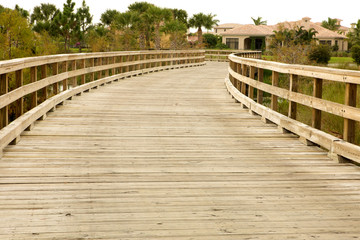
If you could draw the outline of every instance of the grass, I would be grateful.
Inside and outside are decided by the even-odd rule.
[[[339,63],[353,63],[354,61],[355,60],[351,57],[331,57],[330,61],[329,62],[330,64]]]

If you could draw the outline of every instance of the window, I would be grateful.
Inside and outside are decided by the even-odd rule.
[[[226,41],[226,45],[231,49],[239,49],[239,39],[237,38],[227,38]]]
[[[331,40],[320,40],[319,43],[324,45],[328,45],[331,46]]]

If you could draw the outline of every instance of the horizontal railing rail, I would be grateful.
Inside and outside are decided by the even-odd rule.
[[[360,109],[357,105],[357,87],[360,83],[360,71],[354,71],[302,65],[293,65],[261,60],[240,57],[233,54],[228,57],[230,61],[228,70],[229,74],[225,81],[228,90],[236,100],[241,103],[244,108],[249,108],[252,114],[261,115],[265,122],[269,121],[277,124],[282,131],[288,131],[297,134],[304,143],[318,145],[329,150],[329,156],[340,162],[349,161],[360,163],[360,147],[354,143],[360,133],[356,131],[356,126],[360,121]],[[322,130],[322,113],[331,114],[330,117],[339,117],[343,118],[343,132],[342,136],[336,136]],[[344,91],[343,102],[338,102],[327,99],[323,99],[323,87],[325,87],[325,83],[330,84],[338,83],[344,85]],[[298,111],[298,104],[310,109],[311,123],[300,122],[297,118],[301,117]],[[305,80],[312,81],[311,86],[312,91],[311,95],[299,91],[299,85]],[[285,112],[279,110],[279,103],[284,100],[288,105]],[[267,71],[268,83],[264,80],[264,72]],[[279,79],[288,83],[280,86]],[[265,100],[265,93],[269,97]]]
[[[205,52],[201,50],[188,50],[184,51],[153,51],[119,52],[55,55],[9,60],[0,62],[0,157],[3,149],[9,144],[16,144],[20,139],[20,134],[25,130],[30,130],[34,126],[34,122],[39,119],[45,119],[47,112],[54,111],[57,105],[63,104],[65,100],[70,99],[75,95],[81,94],[102,85],[128,77],[134,76],[151,72],[183,67],[199,66],[205,64]]]
[[[205,60],[208,61],[228,62],[229,61],[228,56],[231,54],[236,54],[236,55],[241,57],[250,58],[261,59],[262,53],[261,51],[245,50],[214,50],[206,49],[205,52]]]

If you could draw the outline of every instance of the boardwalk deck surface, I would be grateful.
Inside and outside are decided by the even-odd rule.
[[[160,72],[122,80],[74,98],[50,114],[46,120],[37,122],[33,130],[23,134],[20,144],[6,148],[0,163],[0,239],[67,239],[171,240],[175,239],[224,240],[259,239],[263,240],[302,239],[360,239],[360,169],[354,165],[333,163],[320,148],[303,146],[294,135],[280,133],[274,125],[266,124],[239,107],[228,94],[223,84],[227,63],[208,63],[207,66]]]

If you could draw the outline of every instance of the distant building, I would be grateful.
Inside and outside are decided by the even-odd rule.
[[[348,45],[345,34],[350,30],[347,28],[341,28],[342,34],[327,29],[322,27],[321,24],[311,22],[309,17],[305,17],[298,21],[277,23],[276,25],[256,25],[250,24],[246,25],[236,24],[224,24],[214,27],[215,33],[221,35],[223,38],[223,43],[234,49],[242,50],[259,49],[265,48],[269,45],[271,37],[274,35],[274,31],[278,31],[281,28],[293,29],[302,26],[307,30],[314,28],[318,32],[315,36],[320,44],[328,44],[332,46],[338,45],[340,51],[348,51]]]

